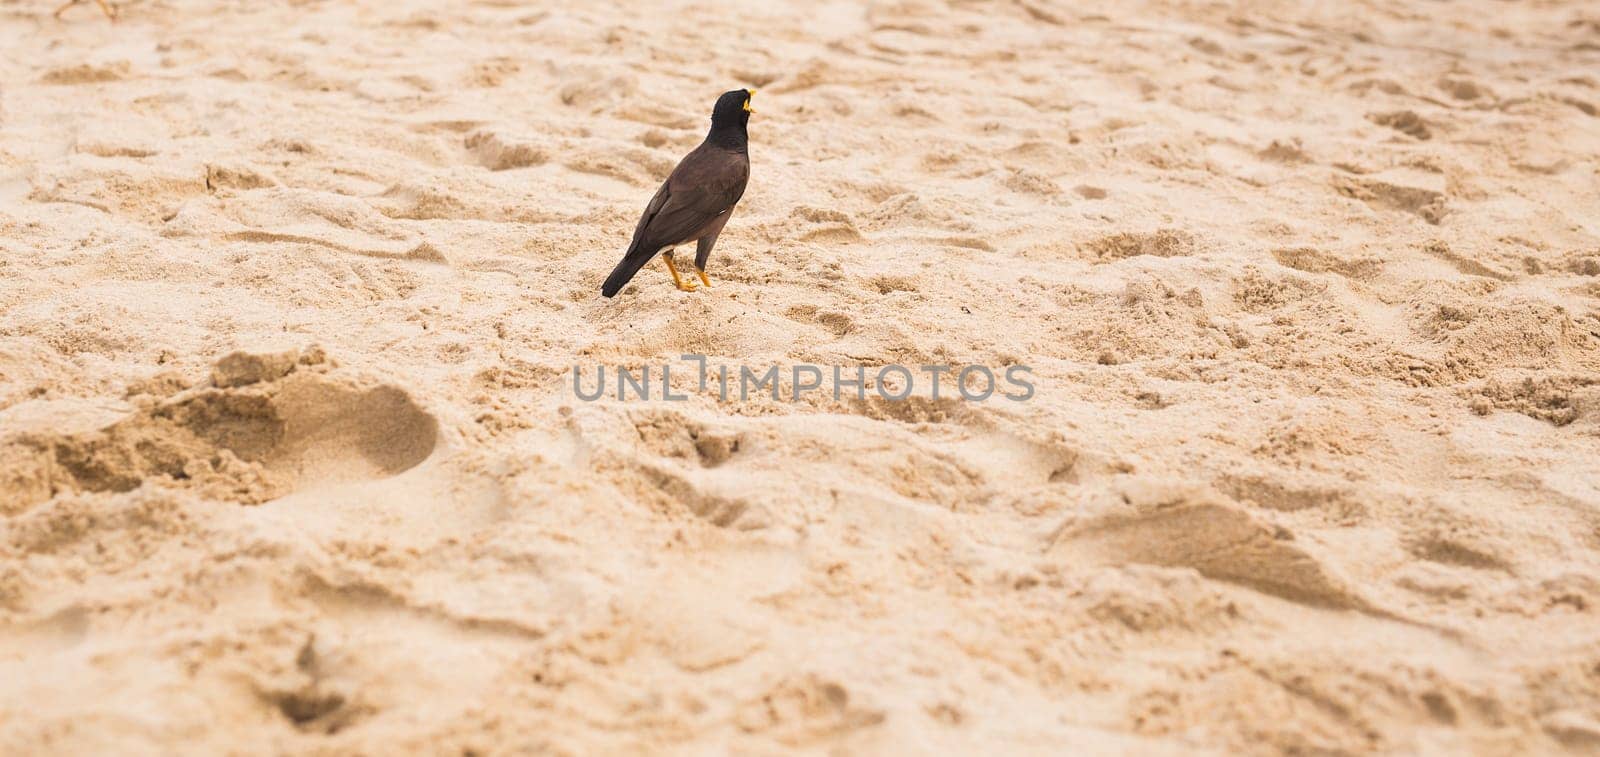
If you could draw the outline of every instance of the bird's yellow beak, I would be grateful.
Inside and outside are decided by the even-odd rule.
[[[753,89],[747,89],[747,99],[743,107],[744,112],[754,113],[755,112],[751,106],[751,99],[755,95],[757,90]]]

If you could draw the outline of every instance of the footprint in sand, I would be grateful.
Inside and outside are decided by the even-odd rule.
[[[42,83],[56,85],[72,85],[95,84],[119,81],[129,78],[130,65],[126,60],[103,63],[85,63],[48,69],[40,79]]]
[[[1267,594],[1313,606],[1359,610],[1387,616],[1333,574],[1326,566],[1295,543],[1292,533],[1259,521],[1244,509],[1215,494],[1194,490],[1176,489],[1149,482],[1134,482],[1122,492],[1122,506],[1098,515],[1071,519],[1054,534],[1051,549],[1113,564],[1140,564],[1193,568],[1206,577],[1247,586]]]
[[[59,424],[17,424],[8,422],[29,413],[28,402],[5,412],[6,427],[23,426],[0,441],[0,512],[17,514],[63,491],[131,491],[150,482],[193,489],[209,497],[253,505],[313,486],[393,476],[414,467],[431,455],[439,438],[438,422],[398,387],[349,376],[335,368],[319,349],[270,353],[233,353],[218,362],[208,383],[162,398],[134,397],[139,409],[112,420],[63,430]]]
[[[1408,110],[1369,114],[1368,118],[1375,123],[1392,129],[1420,140],[1428,140],[1433,135],[1426,121],[1414,111]]]
[[[1300,271],[1313,274],[1330,273],[1362,281],[1373,280],[1383,269],[1384,261],[1374,256],[1365,256],[1349,258],[1313,247],[1287,247],[1272,250],[1272,256],[1280,265]]]
[[[478,164],[492,171],[503,171],[540,165],[548,161],[549,155],[546,149],[539,145],[506,137],[496,132],[478,130],[464,137],[463,144]]]
[[[755,230],[768,242],[793,242],[843,243],[860,241],[863,237],[854,219],[848,214],[835,210],[804,205],[794,206],[787,218],[762,223]]]
[[[1438,225],[1448,212],[1444,177],[1416,170],[1391,170],[1378,174],[1363,176],[1335,175],[1332,181],[1333,189],[1343,196],[1359,200],[1375,208],[1387,210],[1397,210],[1417,215],[1429,224]]]
[[[1164,228],[1149,232],[1120,232],[1086,242],[1086,246],[1098,261],[1109,261],[1138,256],[1171,257],[1187,256],[1195,253],[1197,246],[1196,238],[1188,232],[1178,229]]]
[[[734,723],[742,732],[764,734],[783,744],[793,747],[814,746],[842,733],[878,726],[886,720],[886,713],[881,709],[854,701],[847,687],[835,681],[810,674],[775,681],[757,696],[738,703],[733,716]]]
[[[417,233],[398,224],[365,200],[329,193],[281,187],[267,187],[247,191],[225,198],[212,197],[189,202],[167,220],[161,234],[168,237],[200,237],[247,243],[281,243],[315,245],[340,252],[369,257],[449,264],[445,255]],[[379,203],[392,210],[393,204],[385,198],[379,198]]]

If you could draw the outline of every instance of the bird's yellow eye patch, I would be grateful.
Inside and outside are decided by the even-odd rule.
[[[757,91],[753,89],[747,89],[746,92],[748,93],[747,98],[742,109],[746,112],[754,113],[755,112],[751,106],[751,99]]]

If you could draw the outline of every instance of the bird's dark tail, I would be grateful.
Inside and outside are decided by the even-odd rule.
[[[638,271],[654,257],[654,253],[646,250],[636,243],[628,249],[623,258],[610,274],[603,284],[601,292],[604,297],[611,298],[616,294],[635,276]]]

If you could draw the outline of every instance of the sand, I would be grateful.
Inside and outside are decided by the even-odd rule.
[[[823,752],[1173,753],[1596,752],[1600,738],[1600,14],[1592,3],[958,1],[797,4],[422,2],[127,2],[115,26],[88,3],[54,21],[49,0],[0,3],[0,553],[0,754]],[[612,302],[597,293],[657,183],[703,135],[717,94],[756,86],[751,185],[711,259],[712,290],[679,293],[657,262]],[[1036,393],[1029,401],[830,396],[730,401],[683,381],[684,401],[578,400],[572,368],[660,366],[688,352],[729,366],[1029,366]]]

